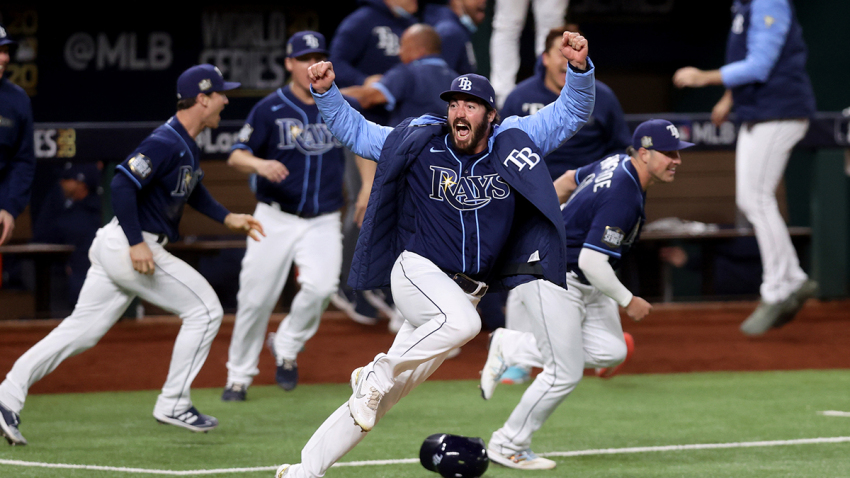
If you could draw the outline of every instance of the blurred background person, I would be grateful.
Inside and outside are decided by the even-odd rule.
[[[5,74],[6,68],[11,61],[13,49],[18,43],[9,37],[4,26],[0,24],[0,245],[6,243],[12,236],[16,220],[29,202],[35,169],[35,156],[33,138],[33,116],[30,98],[23,89],[11,82]]]
[[[783,175],[793,147],[804,137],[816,109],[814,93],[806,69],[808,51],[793,5],[787,0],[735,0],[732,9],[733,20],[726,47],[726,64],[718,70],[701,70],[694,67],[681,68],[674,73],[673,82],[678,88],[723,85],[727,90],[712,111],[712,120],[717,126],[725,121],[733,110],[740,125],[736,148],[736,204],[753,226],[761,255],[763,272],[760,290],[761,301],[756,309],[740,326],[745,335],[757,336],[791,321],[807,299],[814,296],[817,286],[800,267],[799,260],[777,202],[776,190]]]
[[[423,22],[433,25],[443,42],[442,55],[450,67],[460,74],[477,73],[477,63],[473,47],[472,36],[486,17],[486,0],[450,0],[445,4],[429,4],[425,6],[423,13]]]
[[[51,273],[51,312],[61,315],[69,313],[77,300],[90,265],[88,252],[97,231],[102,226],[101,206],[100,165],[92,163],[81,163],[77,164],[68,162],[64,165],[57,183],[44,200],[33,226],[33,242],[74,245],[74,250],[65,262],[56,265]]]

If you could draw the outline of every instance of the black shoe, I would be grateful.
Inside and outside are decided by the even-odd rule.
[[[154,415],[157,421],[163,424],[169,424],[174,425],[188,429],[194,432],[207,432],[217,427],[219,423],[216,418],[201,413],[193,406],[185,412],[173,416],[169,416],[158,414],[155,410]]]
[[[280,387],[287,391],[290,391],[296,388],[298,380],[298,368],[295,360],[288,360],[284,359],[282,365],[277,366],[276,373],[276,381]]]
[[[10,445],[27,445],[27,440],[23,437],[18,428],[20,424],[20,418],[18,414],[5,407],[4,405],[0,403],[0,435],[6,438],[6,439]]]
[[[222,394],[221,399],[222,401],[231,402],[241,402],[246,400],[247,386],[243,384],[239,383],[234,383],[225,388]]]

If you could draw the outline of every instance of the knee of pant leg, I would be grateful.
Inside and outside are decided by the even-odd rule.
[[[458,338],[463,340],[464,343],[478,335],[481,329],[481,320],[479,315],[476,313],[471,315],[458,316],[457,320],[448,320],[447,323],[451,328],[457,331],[456,333]]]
[[[609,367],[617,365],[623,362],[626,358],[627,352],[627,347],[623,341],[609,343],[604,350],[588,353],[592,363],[598,367]]]
[[[336,292],[337,288],[335,284],[327,284],[321,285],[302,283],[298,294],[301,300],[303,300],[311,304],[326,304],[334,292]]]

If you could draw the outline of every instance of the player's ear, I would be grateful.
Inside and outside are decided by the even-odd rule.
[[[196,97],[196,103],[200,104],[205,107],[208,106],[209,100],[210,102],[210,97],[207,95],[203,93],[199,93]]]

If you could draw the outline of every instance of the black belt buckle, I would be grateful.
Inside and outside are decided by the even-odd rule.
[[[464,292],[478,298],[484,297],[489,287],[488,285],[478,281],[476,281],[462,273],[450,273],[449,276]]]

